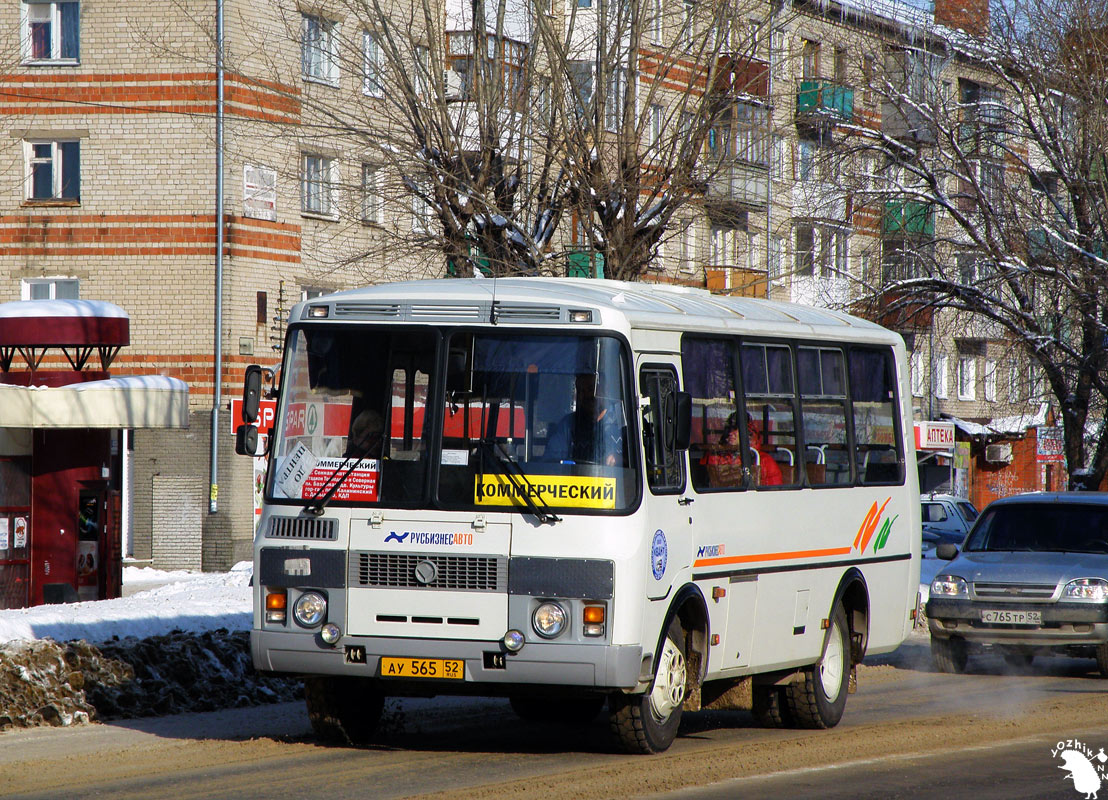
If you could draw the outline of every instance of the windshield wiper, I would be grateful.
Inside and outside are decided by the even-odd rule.
[[[315,516],[319,516],[323,514],[326,505],[350,475],[362,462],[367,460],[368,452],[363,454],[347,456],[327,478],[316,492],[309,498],[305,508],[306,512]],[[345,467],[345,471],[332,485],[331,482]],[[345,466],[350,463],[349,467]]]
[[[531,514],[537,518],[541,524],[554,524],[562,519],[549,510],[549,506],[536,491],[533,499],[534,486],[520,465],[508,453],[503,451],[502,443],[494,443],[482,438],[479,443],[505,468],[504,476],[512,486],[516,494],[521,497]]]

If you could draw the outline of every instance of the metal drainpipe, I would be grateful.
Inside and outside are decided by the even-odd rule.
[[[774,128],[773,114],[774,110],[774,34],[778,5],[776,1],[771,4],[768,31],[769,35],[767,89],[767,141],[769,169],[767,176],[766,241],[766,280],[765,295],[767,299],[771,299],[772,216],[773,190],[773,179],[775,165]]]
[[[209,514],[215,514],[218,509],[218,451],[219,413],[221,402],[222,343],[222,318],[223,260],[224,238],[224,152],[224,33],[223,0],[216,0],[216,78],[217,98],[216,121],[216,229],[217,233],[215,267],[213,399],[212,404],[210,434],[209,497]]]

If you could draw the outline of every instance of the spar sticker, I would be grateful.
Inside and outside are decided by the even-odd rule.
[[[663,531],[659,529],[654,535],[651,548],[651,560],[652,574],[656,580],[661,580],[665,572],[668,558],[668,550],[666,538]]]
[[[480,474],[475,477],[475,504],[489,506],[525,506],[524,493],[530,496],[533,502],[562,507],[610,509],[615,508],[616,479],[608,477],[529,475],[526,480],[518,477],[515,485],[503,474]]]

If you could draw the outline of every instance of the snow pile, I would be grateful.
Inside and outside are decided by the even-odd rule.
[[[103,601],[41,606],[25,609],[0,610],[0,641],[48,639],[59,641],[83,640],[95,643],[128,636],[142,638],[167,634],[176,630],[198,633],[222,628],[230,631],[247,630],[251,627],[251,597],[250,582],[252,571],[251,562],[240,562],[227,573],[167,572],[145,568],[125,567],[123,578],[126,589],[135,593],[123,598]]]
[[[123,581],[128,596],[119,599],[0,611],[0,731],[15,727],[82,724],[91,720],[147,716],[216,709],[291,700],[301,695],[298,681],[255,673],[251,663],[248,632],[251,624],[251,565],[245,561],[226,573],[168,572],[132,567],[124,568]]]

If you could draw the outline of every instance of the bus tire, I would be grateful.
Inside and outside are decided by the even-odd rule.
[[[675,739],[681,719],[687,680],[687,664],[684,632],[675,620],[667,634],[655,676],[649,691],[639,694],[612,693],[609,698],[609,721],[612,734],[624,751],[637,754],[653,754],[665,751]]]
[[[604,697],[600,695],[584,695],[577,697],[536,697],[524,695],[513,695],[508,698],[514,712],[525,721],[539,723],[551,723],[577,727],[587,726],[594,720],[604,704]]]
[[[363,746],[369,743],[380,721],[384,705],[384,697],[372,679],[330,676],[316,676],[304,678],[304,695],[310,722],[317,737],[326,742]]]
[[[752,714],[759,725],[768,728],[796,728],[796,722],[791,712],[787,696],[787,687],[774,685],[757,685],[752,688]]]
[[[820,659],[816,664],[800,671],[796,681],[787,686],[789,707],[798,727],[810,729],[822,729],[834,727],[841,720],[846,704],[851,663],[849,630],[846,615],[841,605],[836,605]]]
[[[938,672],[952,674],[959,674],[964,672],[968,661],[967,649],[964,641],[960,639],[946,638],[937,638],[932,635],[930,648],[933,663]]]

